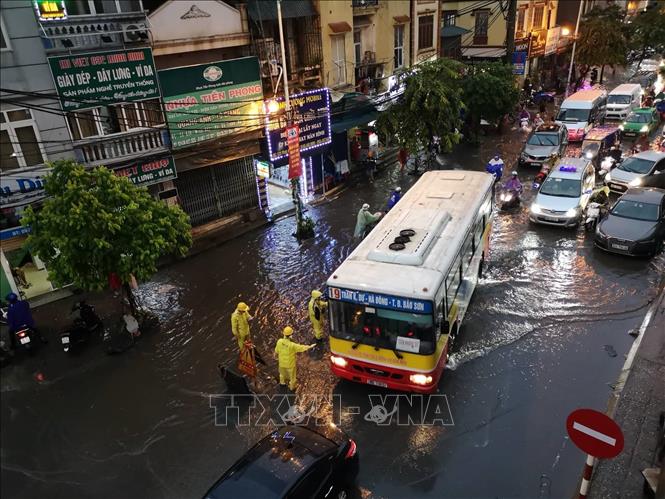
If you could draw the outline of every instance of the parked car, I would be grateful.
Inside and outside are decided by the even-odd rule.
[[[615,253],[638,256],[654,255],[662,248],[665,237],[665,190],[654,188],[631,188],[621,196],[608,213],[598,224],[594,240],[596,246],[604,250]]]
[[[262,439],[232,466],[206,493],[204,499],[224,499],[236,497],[259,498],[333,498],[342,499],[348,497],[358,473],[358,455],[355,442],[334,425],[314,426],[289,426],[280,428]]]
[[[641,135],[649,135],[653,132],[660,122],[660,117],[655,108],[638,108],[628,115],[626,119],[619,127],[623,136],[635,137]]]
[[[574,227],[578,225],[595,187],[595,169],[591,162],[583,158],[571,158],[565,157],[558,162],[541,185],[534,201],[531,205],[529,219],[535,223],[565,227]]]
[[[644,177],[648,177],[654,175],[661,175],[665,174],[665,153],[654,151],[644,151],[624,159],[618,166],[607,174],[604,179],[605,184],[608,185],[611,191],[617,193],[624,193],[629,187],[635,187],[640,185]]]
[[[538,127],[531,132],[528,137],[518,160],[518,166],[532,166],[540,168],[545,161],[553,161],[562,156],[568,143],[568,133],[565,125],[553,124],[546,124]]]

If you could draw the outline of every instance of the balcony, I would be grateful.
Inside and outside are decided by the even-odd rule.
[[[160,129],[141,129],[98,137],[80,140],[73,143],[77,159],[88,166],[106,166],[118,162],[128,160],[135,156],[143,156],[150,153],[167,152],[169,143],[168,135],[165,128],[160,127]]]
[[[353,15],[358,15],[370,13],[377,11],[379,7],[379,0],[352,0]]]
[[[47,55],[62,52],[115,48],[121,48],[127,45],[144,45],[149,41],[148,24],[145,12],[133,12],[96,14],[70,16],[67,19],[41,22],[42,31],[41,36]]]

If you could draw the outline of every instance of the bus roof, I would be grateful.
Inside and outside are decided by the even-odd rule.
[[[327,286],[383,293],[413,298],[432,299],[439,288],[466,235],[467,228],[472,226],[486,193],[492,189],[494,177],[484,172],[454,170],[450,171],[434,171],[425,173],[336,270],[327,282]],[[405,228],[413,230],[415,234],[402,250],[396,251],[389,247]]]

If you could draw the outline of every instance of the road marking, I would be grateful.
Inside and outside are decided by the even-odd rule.
[[[573,429],[580,431],[580,432],[597,439],[612,446],[616,446],[616,439],[599,432],[577,422],[573,422]]]

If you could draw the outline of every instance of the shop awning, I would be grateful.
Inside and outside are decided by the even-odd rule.
[[[340,133],[355,127],[363,126],[377,119],[379,114],[375,104],[365,95],[360,93],[349,93],[332,106],[332,133]]]
[[[464,35],[470,32],[470,30],[457,26],[443,26],[441,30],[440,36],[444,38],[450,38]]]
[[[283,19],[306,17],[315,16],[317,15],[311,0],[281,0],[281,13]],[[249,16],[253,21],[268,21],[277,20],[277,7],[275,1],[255,0],[250,0],[246,3]]]
[[[327,23],[331,31],[335,34],[348,32],[352,31],[352,29],[350,25],[346,22],[335,22],[331,23]]]

